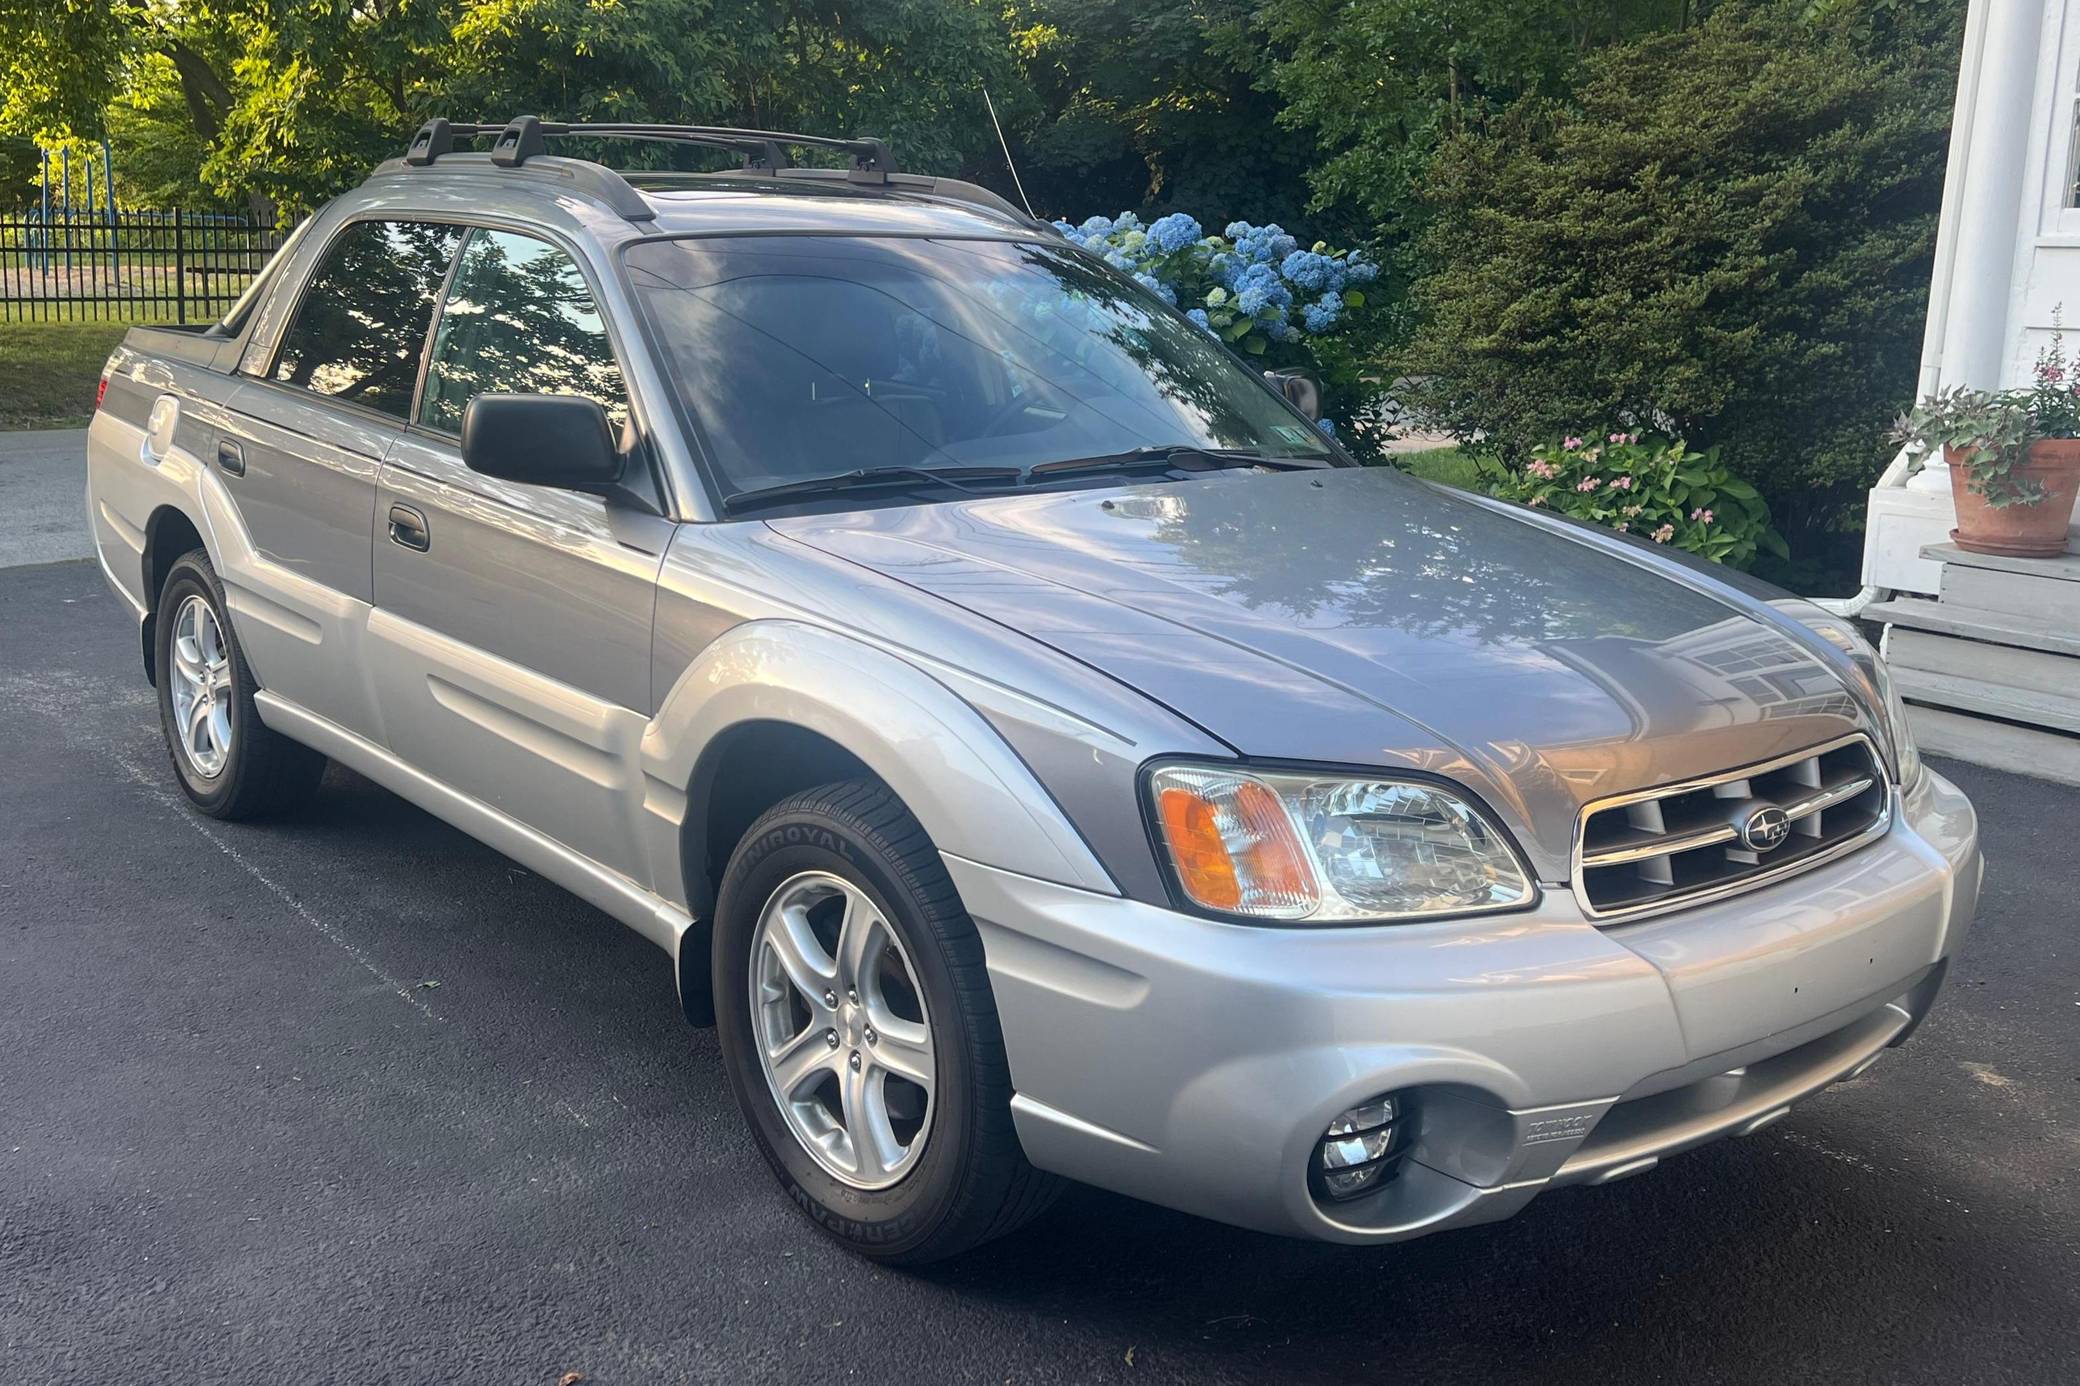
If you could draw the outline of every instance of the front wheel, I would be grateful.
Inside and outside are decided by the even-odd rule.
[[[327,763],[323,756],[262,725],[252,700],[257,686],[233,632],[223,591],[204,550],[196,549],[175,561],[160,592],[155,625],[155,673],[163,728],[176,775],[187,797],[203,812],[222,819],[248,818],[283,811],[305,800],[315,788]]]
[[[772,808],[750,829],[729,863],[718,898],[713,945],[715,999],[723,1054],[733,1088],[763,1154],[795,1202],[838,1241],[876,1260],[915,1265],[947,1257],[1012,1230],[1044,1208],[1059,1182],[1027,1164],[1012,1127],[1008,1065],[978,936],[923,829],[888,789],[854,781],[806,791]]]

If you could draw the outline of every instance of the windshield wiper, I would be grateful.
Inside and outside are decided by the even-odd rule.
[[[963,467],[935,468],[900,466],[881,466],[785,482],[733,493],[722,498],[722,509],[728,513],[805,496],[845,490],[911,486],[919,483],[936,484],[972,494],[985,494],[968,482],[1016,482],[1022,478],[1020,469],[1013,467]]]
[[[1333,466],[1326,458],[1275,457],[1244,449],[1213,449],[1188,444],[1148,445],[1113,454],[1040,463],[1030,466],[1020,475],[1020,482],[1149,466],[1192,471],[1258,466],[1282,469],[1309,469]]]

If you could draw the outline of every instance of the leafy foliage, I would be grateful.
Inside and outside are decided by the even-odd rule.
[[[1245,218],[1296,222],[1308,209],[1307,169],[1315,148],[1311,133],[1280,124],[1278,97],[1259,82],[1266,57],[1255,24],[1257,0],[1023,0],[1013,10],[1014,41],[1037,108],[1022,130],[1013,129],[1024,186],[1043,214],[1068,214],[1094,206],[1127,206],[1150,219],[1186,207],[1214,224]]]
[[[893,139],[909,167],[951,173],[986,155],[1001,165],[981,93],[988,86],[1015,118],[1030,109],[1002,19],[970,0],[826,0],[783,8],[760,0],[378,0],[352,5],[279,0],[56,0],[54,5],[0,7],[0,129],[45,138],[99,138],[121,93],[173,77],[202,156],[198,174],[217,193],[302,209],[356,182],[431,114],[494,119],[529,109],[568,118],[738,123],[827,131],[872,130]],[[132,124],[167,121],[165,101],[133,102]]]
[[[1681,440],[1629,432],[1611,432],[1596,442],[1574,434],[1537,448],[1519,471],[1502,473],[1488,489],[1498,497],[1584,519],[1741,568],[1749,567],[1760,551],[1789,557],[1783,538],[1771,527],[1768,506],[1754,486],[1731,474],[1715,449],[1695,453]]]
[[[1858,496],[1877,470],[1888,420],[1913,385],[1941,185],[1947,110],[1927,92],[1944,88],[1955,65],[1954,3],[1840,3],[1809,19],[1801,3],[1722,4],[1702,26],[1591,55],[1571,106],[1533,100],[1482,131],[1448,139],[1434,166],[1430,197],[1438,218],[1424,242],[1432,272],[1417,292],[1423,322],[1405,365],[1426,383],[1416,402],[1513,465],[1582,417],[1671,432],[1721,456],[1807,534],[1852,524]]]
[[[1067,238],[1143,284],[1238,352],[1263,360],[1266,367],[1302,367],[1315,376],[1325,390],[1324,422],[1357,417],[1372,392],[1364,384],[1366,287],[1378,277],[1378,267],[1362,250],[1341,252],[1319,241],[1307,249],[1277,224],[1229,223],[1222,235],[1204,235],[1197,219],[1178,211],[1145,226],[1132,211],[1114,218],[1092,217],[1080,224],[1055,223]]]

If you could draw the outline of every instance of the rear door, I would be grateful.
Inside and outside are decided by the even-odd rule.
[[[489,478],[463,466],[458,439],[467,402],[480,392],[581,394],[601,402],[631,456],[631,487],[655,493],[617,348],[585,274],[569,250],[536,236],[478,228],[467,239],[441,311],[415,416],[383,467],[377,503],[372,636],[382,714],[393,749],[422,770],[638,882],[646,880],[635,828],[642,798],[636,748],[650,709],[650,649],[655,580],[674,525],[631,502]]]
[[[462,236],[460,227],[428,222],[356,220],[342,227],[323,250],[299,296],[275,353],[234,392],[213,460],[260,560],[224,574],[239,635],[261,684],[277,694],[365,736],[377,735],[373,699],[359,666],[359,640],[373,596],[372,557],[377,477],[382,458],[402,434],[437,299]]]

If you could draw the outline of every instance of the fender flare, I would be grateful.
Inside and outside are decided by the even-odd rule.
[[[1116,896],[1118,887],[1044,786],[991,725],[950,688],[893,652],[829,629],[791,619],[760,619],[738,625],[708,645],[677,679],[641,738],[642,765],[652,797],[685,796],[677,825],[685,833],[705,833],[706,779],[715,770],[711,753],[731,730],[747,723],[780,723],[819,734],[850,752],[902,799],[942,852],[1065,885]]]

